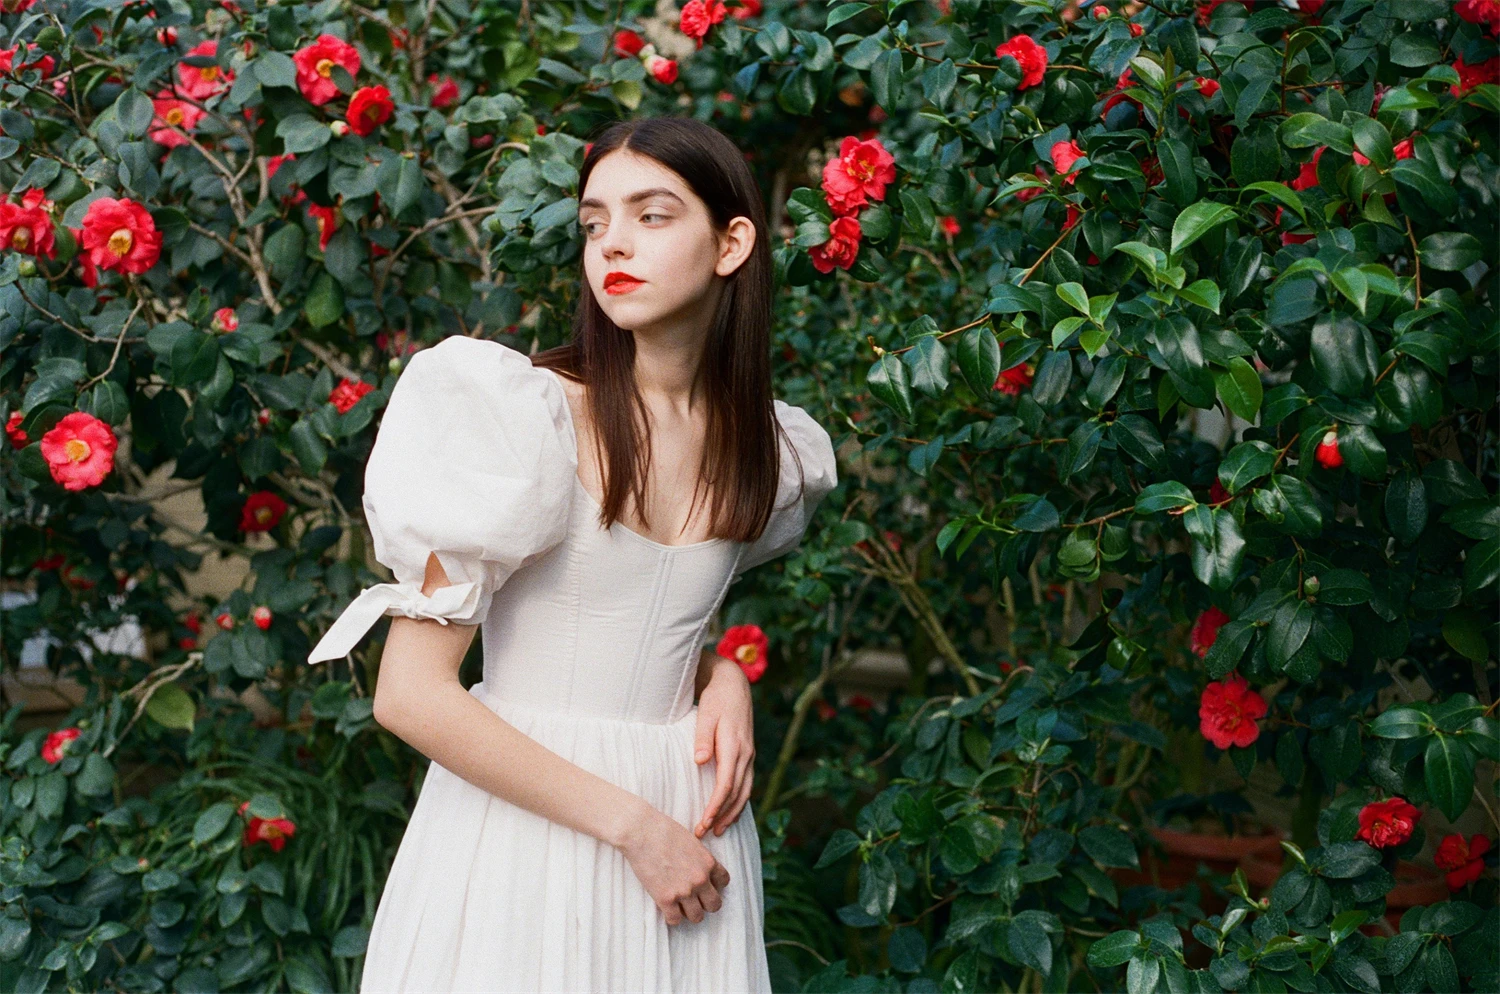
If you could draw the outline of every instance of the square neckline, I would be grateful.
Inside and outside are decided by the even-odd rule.
[[[617,528],[639,541],[659,550],[676,552],[711,547],[727,543],[731,540],[721,537],[711,538],[692,543],[670,544],[660,542],[642,534],[617,520],[611,523],[611,528]],[[567,416],[569,431],[573,438],[575,450],[575,464],[580,445],[577,427],[561,376],[552,369],[533,365],[534,369],[542,370],[554,378],[563,393],[563,406]],[[575,470],[572,475],[576,490],[582,494],[594,509],[593,520],[597,523],[598,515],[602,513],[602,506],[585,485]]]

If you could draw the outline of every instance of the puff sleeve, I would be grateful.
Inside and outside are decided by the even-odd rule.
[[[777,496],[771,516],[761,536],[741,553],[736,572],[741,572],[792,551],[797,547],[823,498],[836,486],[838,481],[835,455],[828,432],[802,409],[777,399],[774,403],[775,415],[785,434],[780,441],[781,457]],[[797,458],[800,458],[802,476],[799,481]]]
[[[497,342],[455,336],[414,355],[391,393],[365,471],[364,513],[373,538],[375,558],[393,571],[397,581],[368,587],[343,611],[308,657],[311,664],[346,655],[382,615],[435,619],[443,623],[480,624],[495,593],[526,560],[558,544],[565,536],[577,465],[576,443],[563,387],[551,372],[531,366],[529,356]],[[421,593],[429,553],[435,553],[451,584],[426,597]]]

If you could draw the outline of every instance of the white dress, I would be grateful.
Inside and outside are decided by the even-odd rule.
[[[454,337],[414,355],[390,397],[366,470],[364,505],[377,559],[392,570],[398,582],[368,587],[349,605],[308,658],[313,663],[342,656],[385,614],[481,625],[484,679],[469,692],[532,739],[691,827],[702,817],[715,786],[715,761],[694,762],[694,677],[710,620],[739,572],[797,548],[813,510],[838,480],[829,435],[804,410],[775,400],[775,414],[784,432],[776,509],[762,536],[752,544],[719,539],[668,547],[622,525],[600,528],[597,503],[577,478],[577,441],[562,381],[522,353],[496,342]],[[362,991],[769,992],[759,840],[749,803],[721,837],[709,832],[701,840],[732,876],[719,911],[671,927],[618,849],[489,794],[433,761],[412,812],[374,918],[362,978]],[[428,552],[435,552],[451,584],[426,598],[421,592]]]

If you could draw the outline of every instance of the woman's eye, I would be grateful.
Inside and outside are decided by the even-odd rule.
[[[654,217],[661,218],[665,220],[666,219],[666,215],[655,213],[649,213],[642,216],[643,221],[645,218]]]

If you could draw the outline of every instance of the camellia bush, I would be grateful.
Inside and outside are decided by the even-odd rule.
[[[1500,537],[1497,464],[1500,6],[1490,0],[858,2],[288,4],[143,2],[104,6],[22,1],[0,11],[0,348],[8,439],[5,574],[38,594],[5,616],[6,661],[42,629],[57,637],[52,665],[83,678],[90,697],[56,729],[0,725],[0,985],[7,989],[353,989],[369,923],[422,764],[369,719],[380,638],[330,668],[304,666],[319,633],[376,573],[356,509],[380,410],[410,353],[456,333],[532,350],[565,341],[578,291],[577,170],[596,127],[635,114],[693,114],[734,137],[769,195],[778,288],[777,389],[830,427],[844,478],[800,551],[739,581],[724,612],[756,685],[768,945],[778,990],[1461,991],[1500,985],[1496,876]],[[1266,887],[1226,873],[1206,892],[1140,883],[1155,819],[1186,804],[1244,811],[1243,797],[1193,798],[1181,770],[1220,760],[1244,783],[1271,784],[1287,830],[1279,876]],[[910,686],[887,702],[832,694],[858,648],[898,647],[912,664]],[[207,553],[244,555],[252,568],[240,590],[186,610],[185,577]],[[153,636],[153,659],[77,651],[76,642],[132,616]],[[1451,896],[1387,916],[1402,866],[1431,863]],[[207,527],[171,520],[156,500],[187,488],[201,495]],[[256,724],[230,696],[254,687],[285,720]],[[125,766],[168,773],[138,790]]]

